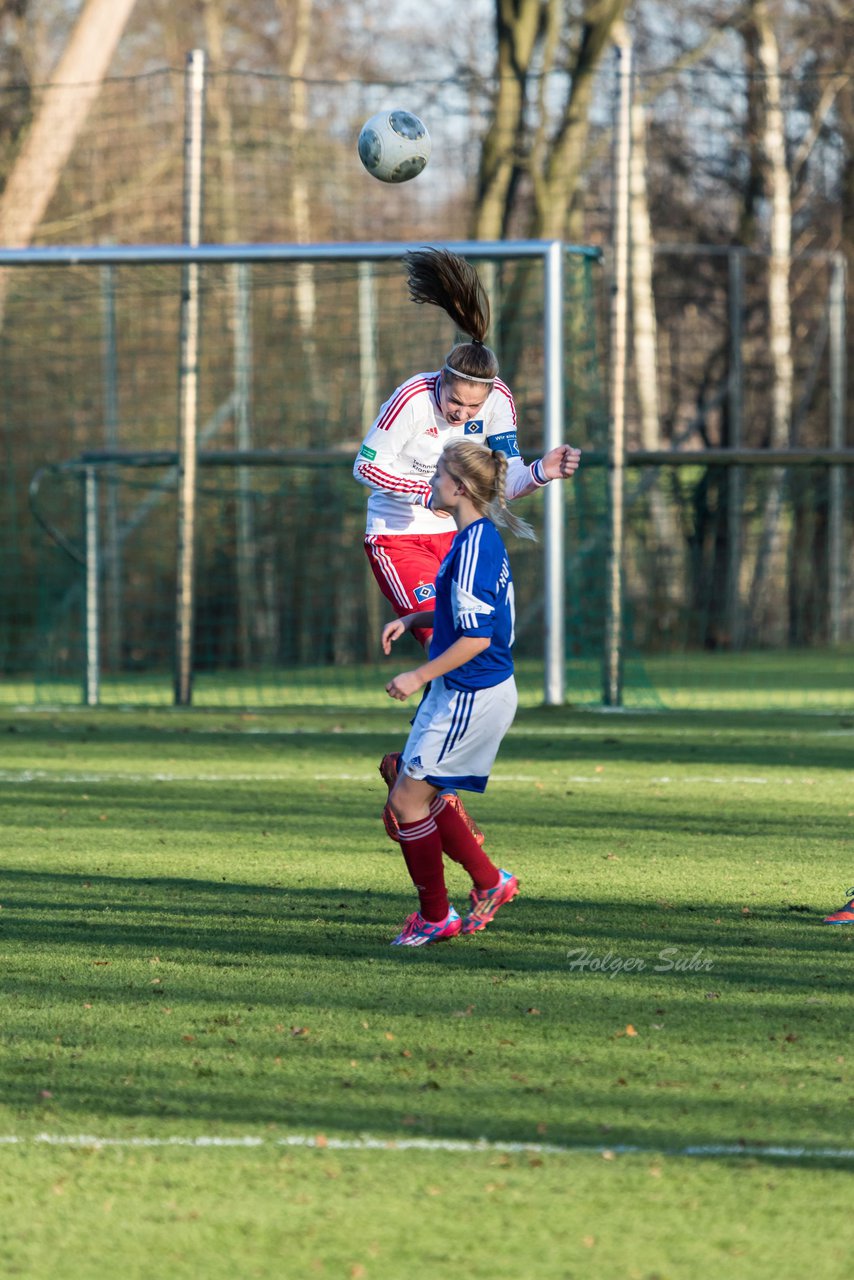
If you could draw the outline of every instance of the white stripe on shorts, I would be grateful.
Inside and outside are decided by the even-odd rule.
[[[393,596],[400,607],[413,608],[409,596],[398,574],[396,567],[387,550],[376,545],[370,535],[366,540],[370,546],[373,559],[379,568]]]
[[[513,720],[517,702],[515,679],[511,676],[499,685],[488,688],[469,690],[450,689],[441,677],[433,681],[416,714],[403,754],[402,769],[411,777],[428,781],[439,788],[451,786],[478,792],[484,791],[501,741]]]
[[[463,738],[469,725],[474,704],[474,691],[457,691],[454,696],[452,722],[447,734],[438,758],[438,763]]]

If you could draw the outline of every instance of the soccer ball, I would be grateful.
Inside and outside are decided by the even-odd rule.
[[[425,167],[431,155],[431,139],[423,122],[411,112],[403,109],[393,109],[377,113],[365,122],[358,136],[358,153],[363,166],[374,177],[386,183],[400,183],[415,178]]]

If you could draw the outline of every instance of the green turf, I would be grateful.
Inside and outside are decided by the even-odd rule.
[[[628,657],[623,668],[622,705],[631,710],[721,710],[854,712],[854,650],[849,646],[826,650],[817,649],[740,652],[671,652]],[[199,672],[193,681],[194,706],[209,709],[278,708],[292,706],[382,710],[385,705],[386,662],[361,666],[276,668],[267,670]],[[103,677],[98,693],[103,706],[171,707],[174,695],[174,672],[162,671]],[[82,661],[80,678],[58,678],[47,676],[7,679],[0,683],[0,707],[35,706],[78,707],[83,700]],[[600,656],[570,656],[565,679],[567,703],[579,707],[598,707],[602,700],[603,674]],[[543,662],[529,659],[516,663],[521,707],[535,708],[544,701]]]
[[[852,929],[820,925],[854,879],[851,716],[600,714],[527,708],[504,743],[489,791],[474,804],[497,860],[519,873],[523,893],[484,934],[415,953],[386,946],[413,904],[398,851],[381,836],[378,758],[406,732],[406,707],[370,711],[25,713],[0,715],[0,789],[5,867],[0,878],[3,1038],[0,1150],[0,1274],[31,1276],[328,1276],[393,1278],[458,1262],[465,1277],[847,1276],[845,1230],[852,1160],[830,1154],[850,1150]],[[545,1145],[546,1151],[340,1150],[329,1144],[366,1135],[389,1142],[446,1139]],[[253,1148],[99,1146],[97,1140],[211,1139],[252,1139]],[[813,1158],[712,1154],[718,1148],[805,1149]],[[46,1145],[41,1135],[92,1140],[71,1148]],[[467,889],[456,866],[448,878],[459,907]],[[287,1139],[318,1140],[317,1149],[289,1148]]]

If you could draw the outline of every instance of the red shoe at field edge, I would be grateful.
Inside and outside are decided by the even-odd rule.
[[[824,918],[823,923],[835,925],[848,924],[854,924],[854,888],[850,888],[847,892],[851,897],[849,901],[840,909]]]

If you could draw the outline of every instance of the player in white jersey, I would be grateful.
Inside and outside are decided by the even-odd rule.
[[[385,685],[389,695],[401,701],[429,686],[416,714],[389,802],[399,824],[399,839],[406,864],[419,895],[419,909],[409,917],[393,945],[418,946],[483,929],[518,891],[516,875],[493,864],[461,816],[441,799],[448,784],[483,793],[501,740],[513,721],[517,700],[511,651],[514,633],[514,601],[512,575],[504,544],[494,522],[507,525],[522,536],[533,536],[531,528],[505,510],[506,456],[459,440],[449,442],[440,459],[431,486],[432,496],[453,516],[457,533],[437,576],[434,606],[397,619],[384,627],[382,642],[385,654],[405,631],[435,623],[428,662],[394,677]],[[469,909],[463,920],[451,906],[444,877],[442,852],[462,865],[473,881]]]
[[[498,358],[485,343],[490,317],[489,302],[475,269],[463,258],[446,250],[427,248],[406,254],[410,298],[415,302],[438,305],[471,340],[454,345],[440,370],[418,374],[404,382],[383,405],[355,460],[354,477],[369,488],[365,547],[377,584],[399,617],[430,606],[436,595],[435,577],[457,531],[450,513],[437,507],[431,496],[431,481],[444,446],[451,440],[463,438],[507,457],[506,497],[511,500],[528,494],[553,480],[571,478],[580,463],[580,451],[568,445],[559,445],[529,465],[522,460],[516,437],[516,411],[511,391],[498,376]],[[383,759],[379,769],[388,786],[394,784],[398,758],[393,752]],[[426,648],[430,643],[431,628],[416,625],[412,634]],[[397,838],[393,816],[387,807],[384,815],[389,836]]]
[[[552,480],[572,477],[579,465],[580,451],[568,445],[558,446],[529,465],[522,460],[517,441],[516,409],[509,387],[499,378],[496,354],[483,343],[489,326],[489,302],[474,268],[458,255],[431,247],[406,254],[410,293],[414,302],[438,304],[472,341],[456,344],[440,370],[417,374],[402,384],[383,405],[359,452],[354,465],[354,478],[371,490],[368,501],[365,546],[377,583],[399,617],[421,607],[434,598],[435,575],[456,531],[450,513],[435,509],[430,496],[430,482],[446,441],[460,437],[504,453],[508,458],[507,499],[528,495]],[[415,628],[414,636],[425,648],[429,643],[429,628]]]

